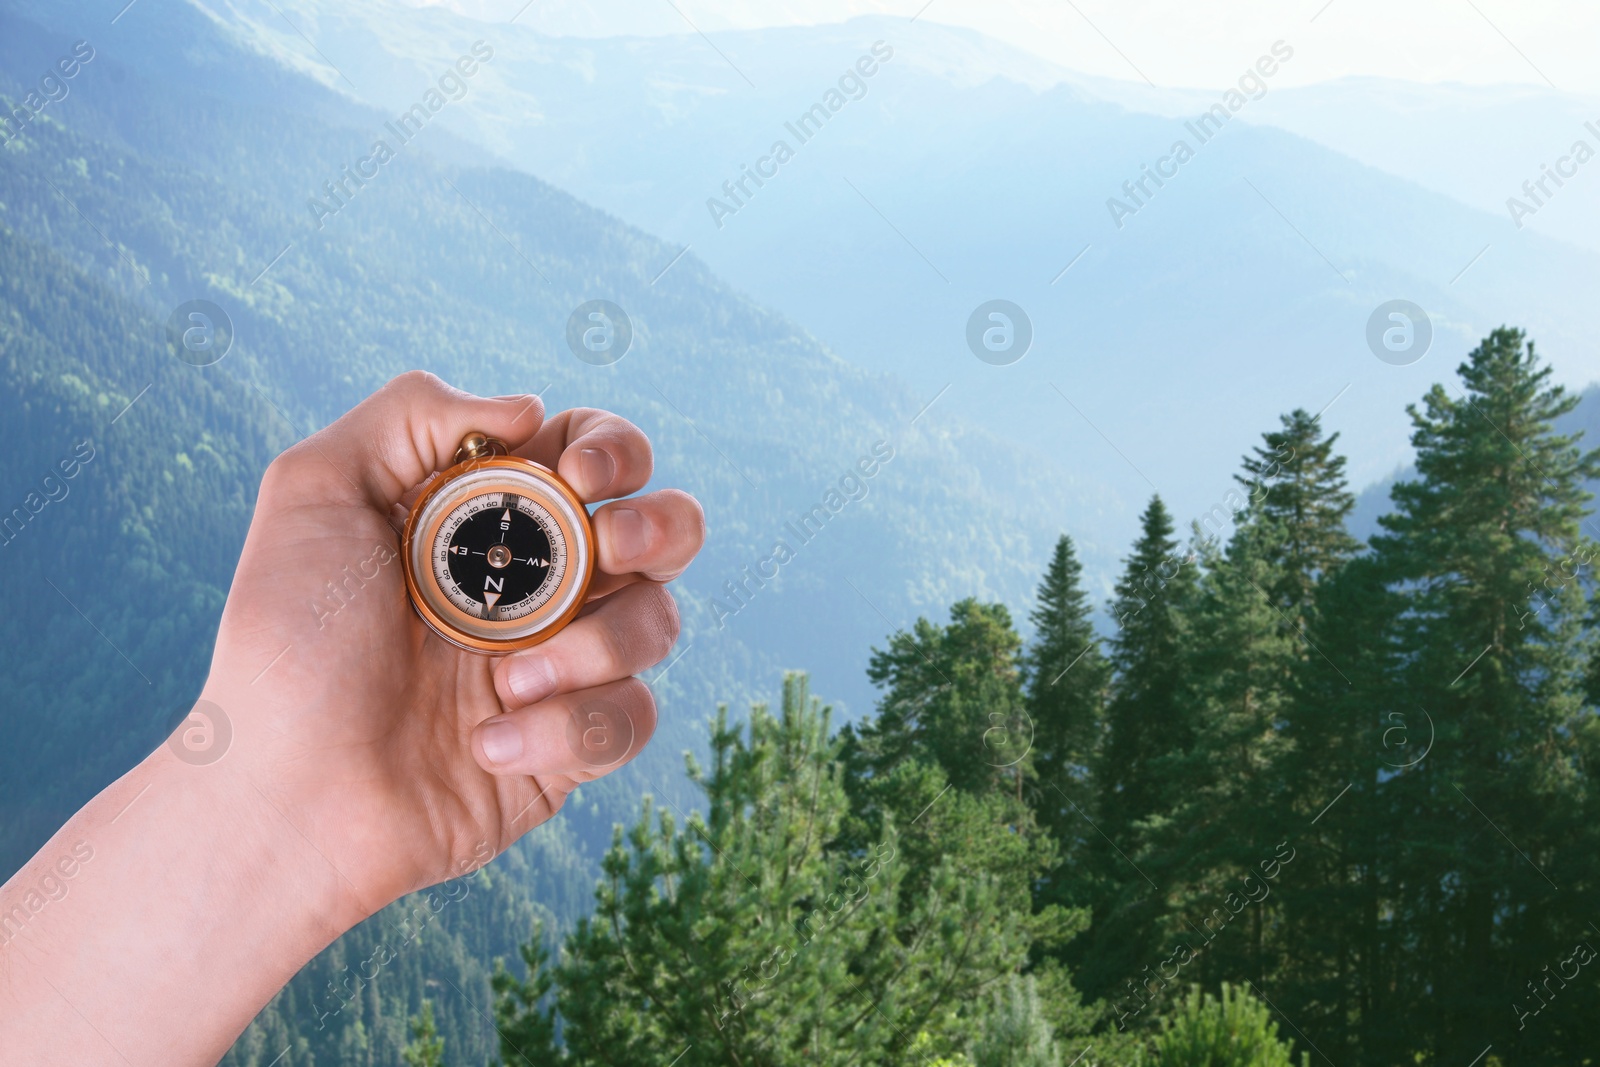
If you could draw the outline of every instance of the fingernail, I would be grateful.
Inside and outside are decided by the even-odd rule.
[[[490,762],[500,765],[509,764],[520,758],[523,750],[523,742],[521,733],[513,723],[505,719],[490,720],[481,729],[481,742],[484,753]]]
[[[602,449],[581,449],[580,456],[580,467],[585,483],[591,492],[598,492],[608,487],[615,473],[615,463],[609,453]]]
[[[609,527],[611,546],[619,562],[629,561],[643,554],[646,548],[647,527],[645,518],[642,513],[630,508],[622,508],[611,511]]]
[[[540,653],[531,653],[511,658],[507,670],[507,683],[514,696],[523,704],[532,704],[545,699],[556,691],[557,684],[553,669],[548,657]]]

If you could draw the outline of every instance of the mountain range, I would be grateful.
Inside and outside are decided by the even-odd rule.
[[[1581,132],[1587,101],[1546,91],[1395,86],[1356,81],[1280,90],[1245,57],[1243,105],[1203,143],[1188,127],[1229,89],[1163,90],[1077,75],[970,30],[875,16],[834,25],[663,36],[550,37],[516,23],[478,21],[437,6],[408,11],[385,0],[293,0],[278,12],[252,4],[201,0],[238,41],[380,109],[399,111],[461,43],[482,34],[500,43],[482,89],[443,119],[451,133],[665,239],[660,283],[694,257],[761,303],[787,314],[850,365],[895,374],[924,402],[948,387],[952,415],[1051,457],[1116,507],[1079,522],[1092,572],[1104,578],[1144,496],[1159,488],[1180,516],[1205,512],[1225,489],[1216,479],[1282,411],[1304,406],[1342,430],[1357,483],[1378,479],[1406,458],[1408,427],[1401,410],[1493,326],[1509,321],[1527,328],[1569,383],[1581,386],[1600,376],[1586,285],[1599,263],[1583,210],[1592,195],[1578,178],[1519,232],[1501,201]],[[1433,346],[1422,360],[1400,368],[1373,358],[1364,331],[1376,307],[1397,298],[1421,304],[1433,322]],[[1020,305],[1032,323],[1033,345],[1019,363],[995,367],[974,357],[965,333],[978,305],[999,297]],[[822,129],[795,125],[876,47],[893,55],[847,86]],[[1165,185],[1125,192],[1182,139],[1195,153]],[[794,152],[763,185],[738,184],[781,140]],[[1294,41],[1260,41],[1258,56],[1292,68]],[[1424,165],[1448,144],[1454,164]]]

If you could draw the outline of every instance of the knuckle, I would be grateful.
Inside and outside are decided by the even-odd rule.
[[[267,507],[286,501],[295,491],[304,489],[311,475],[313,455],[303,440],[280,453],[269,464],[263,474],[259,494],[260,502]]]
[[[414,369],[398,375],[388,383],[388,388],[406,396],[415,397],[436,395],[449,391],[449,387],[439,378],[432,373],[424,370]]]
[[[268,508],[341,495],[348,489],[348,484],[317,446],[313,435],[289,447],[271,461],[264,472],[258,496],[260,505]]]
[[[674,488],[658,490],[658,498],[673,527],[674,534],[681,536],[687,534],[703,539],[706,523],[704,510],[697,498],[685,491]]]

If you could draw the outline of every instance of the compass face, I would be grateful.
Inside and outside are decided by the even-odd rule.
[[[567,566],[567,541],[550,511],[532,499],[512,493],[486,493],[462,501],[445,518],[436,537],[433,564],[434,577],[448,601],[461,610],[490,621],[523,619],[548,602]]]
[[[464,647],[487,652],[509,651],[546,640],[564,625],[581,605],[593,564],[592,535],[586,513],[568,487],[554,474],[526,460],[504,457],[472,462],[446,473],[418,502],[407,524],[405,552],[409,588],[421,615],[439,634]]]

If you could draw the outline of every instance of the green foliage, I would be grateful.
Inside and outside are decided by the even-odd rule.
[[[1277,534],[1265,543],[1264,561],[1275,574],[1265,592],[1272,603],[1298,625],[1312,605],[1317,580],[1335,572],[1359,547],[1344,525],[1354,503],[1344,476],[1346,459],[1332,450],[1340,434],[1323,435],[1318,418],[1298,409],[1282,417],[1282,428],[1263,434],[1264,445],[1255,447],[1242,463],[1242,473],[1235,478],[1248,491],[1250,512],[1277,528]]]
[[[647,800],[639,822],[626,836],[619,830],[597,893],[597,912],[568,936],[558,965],[531,946],[524,954],[531,980],[497,979],[503,1061],[654,1066],[682,1050],[682,1064],[900,1062],[914,1046],[923,1057],[956,1056],[977,1033],[988,988],[1024,966],[1034,940],[1064,937],[1075,928],[1058,910],[1033,915],[1028,888],[1038,857],[998,816],[1010,813],[1005,796],[952,792],[923,813],[929,828],[899,830],[899,802],[881,802],[882,834],[866,849],[841,848],[841,831],[850,815],[838,738],[800,675],[788,678],[779,714],[757,705],[744,728],[730,726],[724,709],[717,717],[709,775],[690,760],[690,776],[706,793],[707,813],[659,811]],[[912,755],[887,774],[885,799],[945,792],[943,774]],[[556,1049],[554,1024],[559,1017],[566,1047]]]
[[[1351,504],[1334,444],[1304,412],[1291,413],[1246,460],[1239,480],[1251,493],[1227,542],[1197,540],[1192,567],[1151,580],[1152,569],[1178,553],[1164,509],[1153,503],[1111,606],[1113,680],[1090,760],[1084,821],[1094,820],[1103,844],[1065,828],[1060,848],[1086,860],[1062,871],[1064,899],[1093,901],[1093,923],[1063,954],[1085,991],[1106,998],[1107,1035],[1146,1033],[1180,988],[1249,982],[1273,990],[1276,1003],[1334,1063],[1470,1062],[1491,1043],[1507,1064],[1587,1062],[1600,1000],[1590,984],[1570,981],[1572,946],[1587,937],[1577,897],[1600,884],[1596,839],[1600,730],[1595,724],[1594,544],[1580,528],[1600,459],[1554,428],[1574,407],[1518,330],[1492,331],[1460,367],[1460,396],[1436,386],[1412,412],[1418,477],[1394,486],[1395,510],[1365,553],[1342,527]],[[1228,1007],[1185,1006],[1195,1026]]]
[[[1117,584],[1111,610],[1117,628],[1111,639],[1111,661],[1115,675],[1104,728],[1106,734],[1095,769],[1099,795],[1098,809],[1108,833],[1115,837],[1163,807],[1172,795],[1172,785],[1161,776],[1161,760],[1169,753],[1189,746],[1197,723],[1182,699],[1185,683],[1183,660],[1186,638],[1185,619],[1197,592],[1196,558],[1179,547],[1170,514],[1158,496],[1153,498],[1141,519],[1141,532]]]
[[[1278,1040],[1277,1026],[1265,1004],[1237,988],[1223,982],[1219,999],[1194,987],[1175,1013],[1166,1019],[1161,1032],[1154,1041],[1155,1065],[1162,1067],[1293,1067],[1292,1044]],[[1303,1063],[1310,1063],[1308,1053]]]
[[[410,1020],[411,1041],[407,1045],[402,1054],[408,1067],[444,1067],[444,1041],[438,1037],[431,1000],[424,999],[421,1012]]]
[[[1521,1023],[1520,1012],[1541,1007],[1526,983],[1591,934],[1562,891],[1595,884],[1594,766],[1585,747],[1595,716],[1585,704],[1583,678],[1595,639],[1583,624],[1590,579],[1580,564],[1595,548],[1579,527],[1600,458],[1551,426],[1578,402],[1556,385],[1519,330],[1493,330],[1459,367],[1460,396],[1436,384],[1412,412],[1418,476],[1393,487],[1396,511],[1383,519],[1370,568],[1329,588],[1329,654],[1348,681],[1329,679],[1330,665],[1306,660],[1305,699],[1290,728],[1346,764],[1349,772],[1301,801],[1308,814],[1348,784],[1351,794],[1316,829],[1318,883],[1285,895],[1290,922],[1307,931],[1304,979],[1291,985],[1282,1004],[1293,1017],[1324,1032],[1330,1055],[1382,1061],[1462,1058],[1516,1042],[1526,1062],[1563,1062],[1591,1039],[1600,999],[1586,986],[1567,991],[1533,1023]],[[1434,1022],[1423,1029],[1406,1023],[1420,1011]],[[1407,974],[1399,997],[1385,976]]]
[[[850,757],[862,770],[882,776],[913,757],[938,765],[954,788],[971,791],[1008,784],[1019,795],[1023,779],[1031,774],[1031,734],[1023,708],[1021,642],[1005,606],[965,599],[952,606],[948,626],[919,619],[910,633],[896,632],[887,649],[874,651],[868,672],[869,680],[884,690],[875,720],[858,730],[859,749]]]
[[[1050,1025],[1041,1005],[1036,982],[1031,976],[1010,975],[1004,988],[995,991],[990,1011],[982,1032],[972,1047],[972,1061],[975,1067],[1060,1067],[1061,1059]]]
[[[1090,765],[1095,753],[1110,671],[1092,622],[1092,604],[1082,585],[1082,570],[1069,537],[1061,536],[1039,587],[1031,619],[1036,631],[1025,655],[1026,677],[1025,705],[1032,729],[1034,765],[1038,775],[1036,808],[1041,826],[1062,845],[1064,863],[1076,862],[1089,829],[1081,813],[1094,805],[1088,789]],[[1041,889],[1041,900],[1069,903],[1064,891],[1071,882],[1052,875]]]

